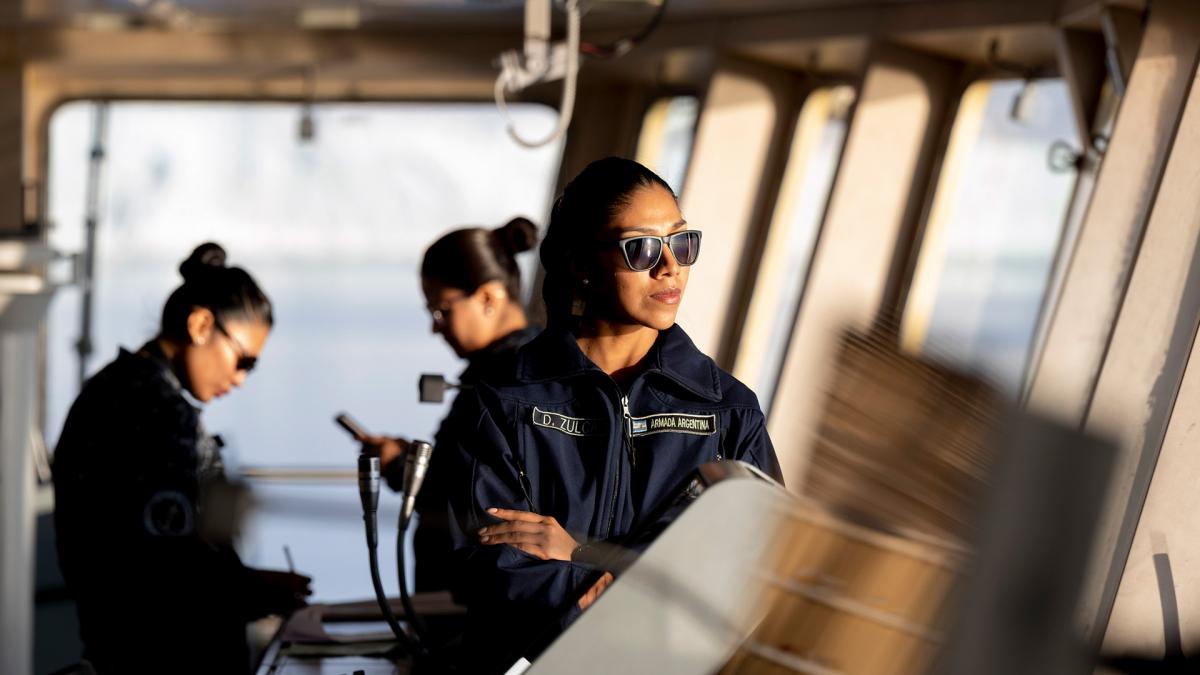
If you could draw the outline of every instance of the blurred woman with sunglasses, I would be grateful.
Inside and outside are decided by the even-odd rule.
[[[204,431],[198,406],[241,386],[261,353],[273,323],[271,303],[246,271],[225,265],[225,251],[210,242],[197,248],[179,268],[184,280],[164,304],[160,333],[135,352],[125,350],[87,382],[69,412],[55,455],[53,470],[56,504],[55,517],[60,568],[77,605],[85,657],[99,673],[246,673],[251,667],[246,632],[247,622],[272,613],[285,614],[304,605],[310,579],[300,575],[246,568],[234,550],[227,506],[220,498],[224,477],[219,440]]]
[[[699,351],[675,321],[702,238],[700,232],[688,228],[671,188],[648,168],[627,159],[610,158],[593,162],[568,184],[556,202],[541,251],[548,329],[517,353],[511,368],[460,396],[460,428],[453,448],[456,473],[464,487],[451,493],[451,507],[457,518],[456,555],[461,564],[456,591],[469,610],[467,644],[478,672],[503,672],[519,657],[532,655],[597,598],[613,577],[577,562],[595,541],[636,548],[649,542],[630,538],[666,525],[653,521],[690,473],[706,461],[745,460],[778,479],[781,473],[755,394]]]
[[[521,278],[516,256],[533,248],[538,238],[534,223],[518,216],[499,228],[461,228],[443,235],[425,251],[421,269],[421,284],[432,320],[432,332],[439,334],[456,354],[467,361],[467,367],[458,377],[459,386],[469,389],[499,364],[507,360],[541,330],[530,324],[521,301]],[[419,522],[414,537],[416,590],[422,593],[449,589],[452,546],[446,511],[448,485],[443,484],[445,453],[435,451],[417,503]],[[402,490],[403,458],[407,445],[406,439],[373,436],[362,439],[365,452],[378,453],[389,486],[398,491]],[[456,401],[435,436],[435,448],[445,447],[461,422]]]

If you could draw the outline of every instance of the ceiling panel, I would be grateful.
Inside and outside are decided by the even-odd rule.
[[[524,0],[8,0],[0,18],[10,22],[22,16],[28,21],[58,23],[71,21],[81,15],[140,16],[152,11],[189,13],[202,20],[239,23],[243,22],[294,25],[303,14],[355,15],[360,25],[407,23],[443,23],[467,21],[489,26],[505,24],[515,27],[520,25]],[[931,4],[961,0],[669,0],[667,20],[690,20],[856,7],[885,7],[893,5]],[[613,26],[647,17],[654,11],[655,0],[585,0],[590,24]]]

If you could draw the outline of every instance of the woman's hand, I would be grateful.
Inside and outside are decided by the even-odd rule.
[[[363,436],[358,439],[362,444],[362,454],[380,456],[381,469],[394,461],[403,457],[408,445],[407,441],[402,438],[394,438],[382,436]]]
[[[490,508],[486,511],[491,515],[506,522],[486,526],[478,531],[481,543],[489,545],[498,544],[509,544],[542,560],[555,560],[570,561],[572,553],[578,546],[578,542],[568,533],[561,526],[553,517],[545,516],[530,512],[497,508]]]
[[[262,582],[266,593],[267,606],[270,612],[285,615],[308,605],[306,599],[311,595],[311,577],[291,572],[257,569],[255,571]]]
[[[587,610],[600,596],[613,581],[615,577],[609,572],[605,572],[602,576],[580,599],[577,604],[580,610]]]

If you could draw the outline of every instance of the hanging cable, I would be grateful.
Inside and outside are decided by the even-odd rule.
[[[523,90],[521,76],[526,75],[520,65],[518,56],[512,52],[501,55],[502,70],[494,85],[494,96],[496,104],[506,121],[506,129],[515,142],[526,148],[536,148],[549,144],[562,136],[569,126],[573,114],[579,65],[580,33],[580,19],[579,0],[566,0],[565,6],[567,14],[567,43],[563,49],[565,64],[564,81],[558,121],[551,133],[542,140],[532,141],[525,138],[517,131],[506,103],[506,92]],[[552,54],[551,63],[559,59],[557,48]],[[546,73],[541,73],[532,82],[542,81]],[[554,70],[551,64],[547,71]]]

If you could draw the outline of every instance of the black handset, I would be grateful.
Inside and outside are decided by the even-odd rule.
[[[342,412],[335,417],[334,421],[351,435],[358,441],[362,441],[368,437],[367,432],[347,413]]]

